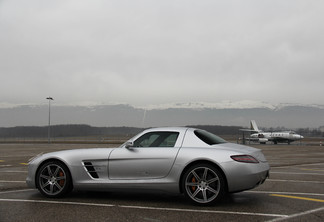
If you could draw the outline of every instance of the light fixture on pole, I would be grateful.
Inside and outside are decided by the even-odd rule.
[[[50,143],[50,106],[51,100],[55,100],[51,97],[48,97],[45,99],[49,100],[49,110],[48,125],[48,143]]]

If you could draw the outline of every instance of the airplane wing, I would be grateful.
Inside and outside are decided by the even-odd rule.
[[[267,138],[245,138],[245,140],[250,141],[256,142],[265,143],[269,141],[271,141],[269,137],[269,139]]]
[[[251,132],[256,133],[260,131],[257,131],[249,129],[239,129],[239,131],[247,132]]]

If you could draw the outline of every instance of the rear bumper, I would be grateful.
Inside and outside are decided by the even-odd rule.
[[[264,183],[267,178],[269,177],[270,173],[270,168],[268,163],[266,162],[256,164],[248,163],[235,163],[233,164],[233,162],[229,164],[229,168],[227,168],[226,172],[228,184],[228,191],[231,192],[238,192],[240,191],[252,189]]]

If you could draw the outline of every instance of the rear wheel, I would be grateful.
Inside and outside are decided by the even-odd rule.
[[[182,182],[182,186],[184,193],[187,198],[195,203],[204,205],[213,203],[220,199],[225,193],[225,181],[223,176],[217,168],[209,164],[198,164],[200,165],[195,165],[189,168],[185,173]]]
[[[36,178],[37,187],[38,189],[44,196],[49,197],[60,197],[64,195],[72,190],[72,182],[70,173],[67,167],[62,163],[58,161],[50,161],[42,165],[38,171]]]

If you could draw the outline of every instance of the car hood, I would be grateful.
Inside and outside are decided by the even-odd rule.
[[[117,149],[115,148],[88,148],[84,149],[81,149],[65,150],[47,153],[38,156],[31,161],[42,161],[47,159],[56,158],[57,158],[65,162],[69,162],[69,164],[71,160],[72,162],[76,161],[79,162],[80,160],[93,159],[108,159],[109,156],[112,150]]]
[[[45,155],[72,155],[79,154],[90,155],[92,153],[101,152],[105,152],[110,151],[116,148],[82,148],[80,149],[72,149],[68,150],[56,151],[44,154]]]

